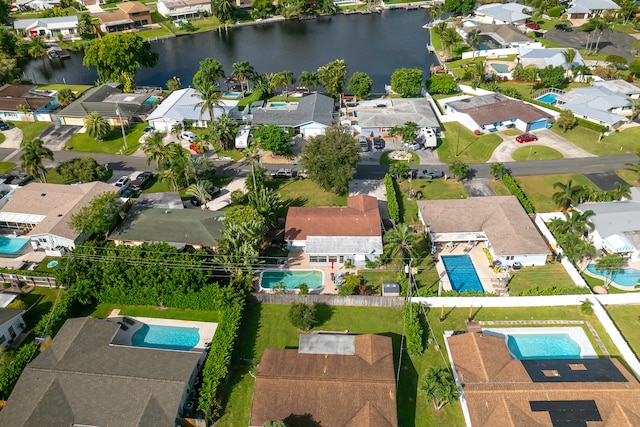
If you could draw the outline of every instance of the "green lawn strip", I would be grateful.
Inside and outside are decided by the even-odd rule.
[[[562,23],[563,23],[563,21],[557,18],[552,18],[548,20],[540,20],[536,21],[540,26],[542,30],[550,30],[554,29],[555,25]]]
[[[357,274],[365,278],[367,285],[371,286],[375,291],[377,293],[381,292],[383,282],[398,282],[405,275],[397,272],[392,268],[382,270],[366,270],[364,269],[358,270]]]
[[[551,41],[545,38],[535,38],[535,41],[537,41],[541,43],[544,47],[549,48],[562,48],[567,47],[562,44]]]
[[[324,190],[317,184],[310,179],[298,180],[289,179],[289,180],[280,179],[273,180],[271,184],[281,196],[284,207],[282,214],[286,214],[286,209],[291,206],[306,206],[310,207],[327,206],[346,206],[346,196],[339,196],[333,193],[328,192]]]
[[[5,141],[6,137],[4,134],[0,133],[0,144],[1,144]]]
[[[585,281],[592,290],[596,286],[604,286],[604,279],[594,277],[583,272],[581,275]],[[614,294],[626,293],[627,292],[610,285],[607,293]]]
[[[513,293],[519,293],[536,287],[541,289],[553,287],[567,289],[573,289],[577,287],[564,268],[561,263],[555,262],[550,262],[543,266],[525,267],[518,271],[510,272],[509,291]]]
[[[29,122],[17,121],[13,121],[9,123],[11,123],[22,130],[23,134],[23,142],[35,139],[47,126],[51,124],[50,122]]]
[[[49,262],[60,259],[59,257],[47,256],[43,258],[34,270],[36,272],[51,273],[55,271],[58,267],[58,265],[55,266],[50,268],[47,265]]]
[[[59,91],[63,89],[69,89],[73,91],[76,96],[78,96],[87,90],[94,86],[88,85],[82,85],[60,84],[46,84],[44,85],[38,85],[38,90],[44,90]]]
[[[440,160],[447,163],[451,163],[455,160],[459,160],[465,163],[479,163],[488,161],[492,153],[502,142],[502,138],[495,134],[487,134],[480,136],[475,135],[465,127],[459,123],[446,123],[446,137],[442,141],[442,145],[438,148],[438,152]]]
[[[160,37],[172,36],[175,34],[165,26],[160,23],[161,28],[144,30],[139,32],[138,35],[144,39],[148,39]]]
[[[427,180],[417,179],[410,182],[406,179],[399,183],[400,189],[399,199],[400,207],[404,223],[411,223],[417,219],[417,204],[415,199],[408,200],[409,190],[409,186],[417,192],[422,192],[422,199],[428,200],[453,199],[466,198],[467,194],[463,184],[452,179],[445,180],[441,179]]]
[[[114,154],[118,153],[122,150],[125,155],[131,154],[137,150],[140,144],[138,139],[143,135],[143,130],[147,127],[147,123],[141,123],[133,126],[128,129],[125,129],[128,149],[124,151],[124,142],[121,129],[118,127],[113,127],[109,134],[105,137],[103,141],[97,141],[86,133],[76,133],[66,144],[72,151],[105,154]]]
[[[605,308],[609,314],[616,326],[620,331],[627,342],[637,357],[640,357],[640,333],[637,332],[640,327],[639,312],[640,314],[640,305],[624,304],[626,305],[607,305]]]
[[[25,302],[27,307],[28,308],[37,301],[37,304],[30,310],[26,312],[23,316],[28,329],[33,328],[38,322],[53,306],[54,302],[55,302],[59,292],[63,291],[59,288],[36,287],[28,294],[21,296]]]
[[[196,310],[146,306],[134,306],[114,304],[98,304],[91,316],[97,318],[106,318],[113,309],[120,309],[120,315],[125,315],[133,317],[144,317],[181,320],[211,322],[219,322],[221,313],[217,311],[205,310]]]
[[[490,179],[489,184],[497,196],[506,196],[511,195],[510,191],[504,185],[501,180],[497,180]]]
[[[430,36],[431,44],[434,48],[437,51],[441,51],[443,48],[443,46],[439,36],[433,29],[430,29]]]
[[[630,170],[617,170],[615,171],[617,175],[630,185],[635,186],[640,185],[640,176],[634,172]]]
[[[501,132],[504,134],[504,135],[514,137],[518,136],[523,133],[520,130],[516,129],[508,129]]]
[[[0,162],[0,174],[3,174],[8,172],[14,168],[16,167],[16,163],[8,162]]]
[[[552,201],[551,196],[559,190],[553,188],[554,183],[559,182],[566,184],[570,178],[573,180],[573,185],[587,185],[594,191],[600,190],[596,185],[583,175],[579,174],[558,174],[554,175],[522,176],[515,177],[527,197],[534,205],[536,212],[551,212],[559,209]]]
[[[388,150],[390,151],[386,151],[381,155],[380,162],[381,165],[389,165],[393,163],[400,162],[406,162],[406,160],[396,160],[389,158],[389,154],[396,150]],[[416,153],[411,152],[411,159],[408,163],[408,164],[413,165],[418,165],[420,162],[420,160]]]
[[[581,126],[577,126],[565,133],[555,124],[551,129],[552,131],[570,141],[570,142],[587,151],[598,156],[605,156],[629,154],[636,153],[640,148],[640,128],[630,128],[620,132],[616,132],[609,136],[604,137],[598,143],[599,133]]]
[[[512,154],[512,158],[517,161],[525,161],[548,160],[552,160],[561,159],[565,157],[558,151],[552,148],[540,145],[531,145],[527,147],[525,146],[516,149]]]
[[[235,150],[217,150],[216,153],[219,157],[231,157],[234,161],[238,161],[244,157],[244,154],[238,150],[233,149]]]

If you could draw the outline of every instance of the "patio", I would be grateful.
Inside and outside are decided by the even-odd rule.
[[[483,250],[484,245],[479,242],[477,244],[459,243],[447,244],[437,253],[438,261],[435,266],[441,281],[442,286],[442,290],[447,291],[453,290],[448,276],[441,258],[442,255],[469,255],[484,290],[488,293],[495,293],[499,295],[506,295],[506,290],[503,285],[506,273],[504,272],[495,273],[492,267],[489,266],[489,262]]]

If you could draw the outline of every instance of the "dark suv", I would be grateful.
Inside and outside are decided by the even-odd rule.
[[[558,24],[553,27],[557,30],[560,30],[566,32],[570,32],[572,31],[572,27],[567,25],[568,24]]]
[[[136,178],[136,179],[132,181],[131,186],[132,190],[143,190],[146,185],[153,177],[153,173],[148,171],[147,171],[140,173]]]

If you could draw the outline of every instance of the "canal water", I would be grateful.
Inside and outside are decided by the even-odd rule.
[[[430,20],[428,9],[412,10],[391,10],[365,15],[358,14],[329,16],[307,21],[289,20],[232,28],[227,31],[202,33],[151,42],[153,50],[159,53],[159,64],[153,69],[142,68],[136,75],[137,85],[164,86],[166,81],[175,76],[180,78],[184,86],[189,85],[200,61],[210,56],[221,62],[227,75],[231,73],[233,63],[247,60],[260,74],[290,70],[297,76],[303,71],[315,71],[318,67],[336,59],[346,59],[349,75],[357,71],[367,72],[374,81],[374,92],[382,92],[394,70],[404,67],[423,69],[427,78],[430,65],[438,63],[436,57],[427,51],[426,45],[429,40],[428,30],[421,27]],[[72,53],[72,58],[63,61],[33,60],[22,66],[25,78],[41,83],[93,84],[98,78],[95,69],[88,69],[82,65],[82,53]]]

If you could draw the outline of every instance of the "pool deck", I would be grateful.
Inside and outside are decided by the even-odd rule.
[[[438,261],[435,265],[442,284],[442,289],[448,292],[452,290],[451,284],[443,263],[439,256],[444,255],[468,255],[470,256],[484,290],[489,293],[497,293],[498,289],[494,288],[494,284],[497,281],[504,283],[505,273],[495,273],[489,265],[489,262],[483,250],[484,245],[480,244],[474,246],[469,250],[468,244],[459,244],[447,247],[438,252]]]
[[[587,265],[593,261],[589,260],[585,260],[580,266],[582,272],[587,275],[594,278],[602,280],[604,286],[604,277],[600,275],[591,272],[587,269]],[[636,288],[628,286],[624,286],[612,281],[609,285],[620,290],[628,292],[633,292],[640,291],[640,288]],[[640,261],[631,261],[627,260],[624,265],[623,268],[635,269],[640,270]]]

